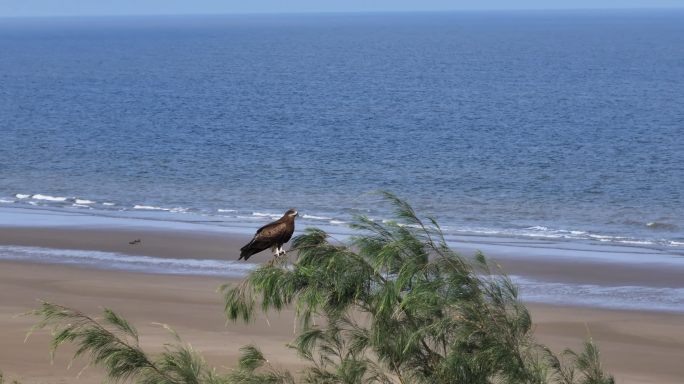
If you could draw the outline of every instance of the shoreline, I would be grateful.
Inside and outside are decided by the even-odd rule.
[[[240,248],[249,241],[255,228],[244,228],[239,233],[225,228],[221,231],[204,231],[181,228],[95,226],[90,228],[81,226],[49,227],[14,227],[0,226],[0,261],[44,263],[51,265],[75,265],[85,269],[158,274],[239,278],[261,263],[268,262],[272,257],[268,250],[255,255],[248,262],[238,261]],[[503,244],[481,243],[449,243],[455,250],[466,256],[472,255],[478,249],[501,265],[505,272],[520,286],[521,298],[527,302],[605,308],[684,313],[684,257],[653,252],[638,252],[622,247],[606,247],[598,252],[595,248],[568,249],[525,247],[525,242],[517,242],[514,247]],[[140,238],[142,243],[134,245],[128,243]]]
[[[228,210],[208,211],[187,210],[179,208],[167,208],[137,205],[133,208],[112,209],[108,207],[104,210],[81,204],[79,209],[45,205],[0,204],[0,226],[42,227],[47,226],[84,226],[117,227],[122,225],[135,226],[152,226],[165,229],[180,229],[207,232],[221,232],[227,230],[234,232],[248,234],[249,228],[265,224],[280,217],[282,213]],[[572,249],[578,246],[599,249],[605,246],[623,248],[632,252],[652,253],[657,252],[684,256],[684,237],[658,238],[655,231],[644,238],[623,234],[594,232],[556,228],[552,229],[541,226],[513,226],[509,228],[493,228],[462,226],[451,226],[441,223],[447,240],[457,243],[468,243],[472,240],[484,244],[505,244],[510,247],[518,246],[557,249]],[[305,214],[297,221],[302,225],[319,227],[330,233],[347,235],[351,233],[346,226],[350,221],[348,212],[334,214],[327,212],[320,216]],[[371,219],[380,221],[379,212],[375,212]],[[648,223],[647,227],[652,224],[657,227],[658,223]],[[55,199],[68,199],[60,197]]]

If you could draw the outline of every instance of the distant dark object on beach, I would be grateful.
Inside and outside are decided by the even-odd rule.
[[[129,244],[134,245],[140,243],[141,241],[142,240],[139,239],[129,242]]]
[[[241,254],[238,260],[242,259],[246,260],[252,255],[269,248],[273,251],[275,257],[286,253],[281,247],[290,240],[295,228],[295,218],[299,213],[294,209],[290,209],[281,218],[258,229],[253,239],[248,244],[241,248]]]

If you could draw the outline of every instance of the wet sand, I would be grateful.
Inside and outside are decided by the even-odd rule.
[[[269,358],[295,370],[303,363],[283,346],[294,337],[294,319],[291,310],[272,317],[268,323],[262,318],[250,325],[226,323],[217,287],[231,280],[227,278],[214,277],[153,274],[89,269],[73,266],[9,261],[1,260],[0,265],[0,368],[7,377],[15,377],[26,383],[91,382],[103,378],[100,372],[88,369],[76,379],[83,365],[67,368],[70,348],[65,345],[52,366],[49,362],[49,330],[36,333],[24,343],[25,334],[37,318],[13,316],[38,307],[36,298],[72,306],[97,317],[101,307],[107,307],[126,317],[138,328],[143,349],[159,352],[163,343],[171,340],[163,329],[152,322],[168,323],[178,331],[184,340],[203,353],[209,362],[224,371],[235,364],[240,346],[253,342],[260,346]],[[534,304],[530,305],[538,339],[557,351],[567,347],[578,347],[588,328],[601,347],[606,368],[617,376],[617,383],[680,383],[684,373],[681,356],[684,351],[684,315],[658,312],[628,311]],[[105,251],[158,257],[237,260],[239,247],[249,240],[246,236],[182,231],[148,231],[141,228],[130,230],[28,228],[0,228],[0,245],[17,245]],[[571,274],[596,273],[596,266],[564,268],[531,261],[501,258],[506,269],[519,274],[534,273],[541,268],[544,273],[567,277]],[[603,273],[603,279],[614,277],[622,282],[630,267],[604,266],[610,274]],[[270,254],[254,256],[250,261],[261,262],[269,260]],[[657,274],[645,273],[640,279],[660,279]],[[143,241],[137,245],[127,244],[138,237]]]

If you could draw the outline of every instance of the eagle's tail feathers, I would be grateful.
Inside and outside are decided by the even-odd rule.
[[[248,244],[248,245],[242,248],[241,247],[241,252],[240,256],[238,260],[242,260],[242,259],[246,260],[251,256],[264,250],[259,248],[254,247],[250,247],[248,246],[252,244]]]

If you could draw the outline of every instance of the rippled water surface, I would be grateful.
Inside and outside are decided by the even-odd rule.
[[[341,226],[352,211],[387,218],[387,210],[357,196],[377,189],[394,191],[453,231],[510,236],[536,236],[684,247],[684,11],[632,11],[622,12],[397,14],[66,19],[4,19],[0,24],[0,204],[137,215],[154,213],[157,217],[224,218],[237,221],[266,220],[294,206],[312,221]]]

